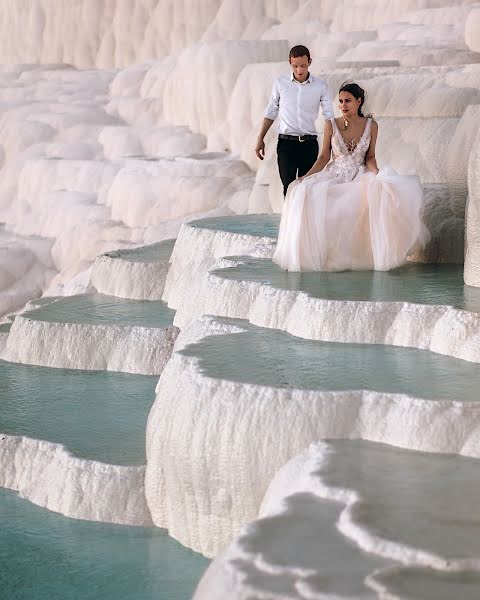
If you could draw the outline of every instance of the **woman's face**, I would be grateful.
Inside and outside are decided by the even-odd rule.
[[[361,103],[361,98],[356,99],[350,92],[342,91],[339,95],[339,107],[341,111],[343,116],[347,117],[357,115],[358,113],[358,108]]]

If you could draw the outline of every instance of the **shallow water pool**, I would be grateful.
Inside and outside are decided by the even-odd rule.
[[[99,371],[87,371],[31,366],[0,361],[0,432],[60,443],[64,445],[77,456],[122,465],[145,465],[145,431],[148,414],[155,397],[155,386],[159,377]]]
[[[161,529],[96,523],[71,519],[35,506],[19,498],[15,492],[0,489],[0,579],[1,597],[10,600],[189,600],[199,579],[209,562],[206,558],[182,546]]]

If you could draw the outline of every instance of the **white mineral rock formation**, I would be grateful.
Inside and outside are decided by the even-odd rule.
[[[275,240],[269,237],[264,236],[236,233],[194,225],[184,224],[179,233],[171,258],[171,265],[166,280],[163,298],[171,308],[180,309],[184,303],[189,302],[188,297],[192,298],[196,296],[195,290],[201,285],[207,276],[209,271],[217,259],[226,256],[246,253],[252,256],[271,258],[274,250]],[[183,324],[189,318],[183,318]]]
[[[480,52],[480,8],[476,7],[469,13],[466,23],[465,30],[465,41],[468,46],[471,50],[476,52]]]
[[[170,265],[169,260],[174,244],[174,240],[168,240],[136,250],[111,252],[97,257],[92,270],[89,285],[90,290],[100,293],[119,297],[146,300],[161,300],[168,271]]]
[[[165,528],[182,543],[211,557],[225,546],[246,522],[255,518],[266,490],[274,474],[279,468],[313,441],[324,438],[355,438],[386,443],[400,447],[433,452],[451,452],[479,458],[480,412],[476,403],[453,400],[431,400],[386,392],[358,390],[346,391],[329,391],[273,388],[252,383],[238,383],[218,376],[210,377],[201,369],[199,357],[182,355],[176,352],[165,368],[158,384],[156,399],[149,416],[147,428],[147,468],[145,481],[147,502],[155,525]],[[244,322],[232,325],[205,318],[192,326],[194,330],[185,334],[187,343],[213,335],[222,335],[251,327]],[[182,334],[177,341],[177,350],[183,346]]]
[[[106,324],[70,323],[36,320],[34,312],[18,315],[12,325],[2,357],[3,360],[25,364],[64,368],[116,371],[149,375],[159,374],[169,359],[178,329],[172,326],[158,327]]]
[[[468,177],[469,199],[466,220],[467,224],[466,235],[466,249],[464,275],[465,283],[472,286],[480,287],[480,242],[478,238],[478,233],[480,225],[480,129],[478,129],[477,137],[470,158],[468,170]]]
[[[221,217],[256,212],[282,212],[283,201],[275,156],[275,126],[267,136],[267,159],[260,164],[253,150],[274,77],[288,72],[288,47],[305,42],[313,52],[312,72],[326,79],[334,97],[342,81],[355,78],[367,90],[366,112],[373,112],[380,126],[377,153],[380,165],[389,164],[402,174],[419,174],[426,192],[426,221],[432,233],[432,244],[413,258],[419,262],[463,262],[464,207],[469,196],[465,282],[480,287],[478,242],[480,190],[480,8],[477,0],[354,0],[207,0],[131,0],[125,3],[108,0],[0,0],[0,277],[0,318],[44,293],[68,295],[89,289],[126,298],[157,300],[162,296],[177,312],[175,324],[186,328],[176,343],[177,351],[210,335],[241,334],[252,326],[201,317],[206,313],[246,319],[257,325],[311,339],[413,347],[480,363],[480,313],[444,304],[392,301],[381,302],[320,298],[257,281],[233,280],[211,271],[271,257],[276,239],[262,233],[237,232],[184,223],[202,217]],[[287,389],[231,381],[219,371],[214,379],[201,370],[199,357],[176,354],[169,360],[178,329],[123,323],[76,323],[39,319],[24,313],[0,332],[1,357],[29,364],[161,374],[147,429],[148,468],[107,465],[74,457],[61,445],[12,436],[0,436],[0,454],[6,462],[0,481],[38,504],[74,517],[137,524],[156,524],[187,545],[213,557],[258,513],[265,493],[279,467],[320,438],[360,438],[421,450],[480,456],[478,406],[461,398],[434,400],[377,390],[334,391]],[[408,557],[414,567],[391,567],[390,561],[403,559],[370,545],[377,557],[354,556],[354,587],[337,569],[353,551],[334,527],[342,502],[325,516],[316,498],[292,500],[279,516],[279,501],[315,477],[310,470],[290,479],[288,467],[272,483],[263,515],[275,520],[254,525],[234,547],[235,567],[222,558],[212,566],[198,592],[198,598],[272,597],[321,597],[326,575],[346,584],[337,594],[358,599],[365,591],[400,597],[398,581],[409,581],[412,597],[423,587],[459,598],[454,577],[441,579],[448,567],[473,568],[436,548],[409,546]],[[316,571],[307,539],[326,539],[325,572]],[[138,246],[159,243],[178,236],[167,276],[167,257]],[[269,538],[278,544],[274,558],[267,547]],[[283,527],[287,518],[305,529]],[[442,576],[429,574],[425,566],[437,568]],[[392,549],[394,541],[387,537],[383,549]],[[361,547],[368,536],[353,537]]]
[[[280,289],[262,282],[227,279],[217,274],[210,274],[196,287],[194,295],[185,295],[177,310],[174,321],[177,326],[182,327],[202,314],[245,319],[257,325],[286,331],[294,335],[310,339],[350,343],[386,344],[424,349],[475,362],[480,362],[480,313],[459,309],[448,305],[387,301],[378,302],[368,301],[335,300],[312,297],[304,291]],[[228,267],[248,263],[249,259],[217,261],[216,268]]]
[[[227,598],[242,599],[255,597],[284,598],[373,598],[373,591],[382,591],[381,597],[397,598],[442,597],[434,594],[425,597],[425,589],[444,583],[443,593],[453,597],[463,581],[462,598],[474,599],[474,588],[480,578],[478,546],[474,539],[477,525],[472,519],[471,499],[477,484],[472,474],[476,469],[475,460],[408,452],[384,446],[362,442],[337,441],[315,443],[280,469],[272,480],[259,513],[260,519],[247,526],[236,540],[211,564],[197,588],[194,600]],[[442,475],[447,464],[455,469],[456,485],[449,482]],[[395,595],[396,590],[404,590],[405,579],[410,579],[410,595]],[[463,518],[453,521],[446,517],[452,511],[463,514]],[[415,582],[412,574],[424,575]]]
[[[80,458],[71,454],[63,445],[19,436],[0,434],[0,486],[18,491],[21,496],[38,505],[73,518],[131,525],[148,525],[152,524],[144,493],[144,479],[145,467],[125,466],[114,465]]]
[[[74,5],[64,0],[53,5],[38,0],[28,3],[5,4],[0,21],[0,51],[3,63],[36,61],[43,65],[3,66],[0,70],[0,219],[14,235],[51,238],[51,265],[27,289],[30,296],[50,290],[63,293],[71,279],[90,268],[97,255],[175,237],[182,223],[198,215],[282,211],[282,196],[275,161],[273,129],[267,140],[267,158],[261,165],[252,151],[274,77],[288,71],[287,52],[291,43],[306,42],[313,49],[313,71],[326,78],[334,96],[340,82],[353,77],[368,89],[367,109],[373,111],[380,124],[378,151],[380,164],[389,163],[401,173],[418,173],[426,187],[433,244],[416,261],[460,262],[463,257],[463,212],[466,198],[465,171],[473,140],[480,89],[479,55],[475,40],[478,3],[467,0],[452,5],[448,0],[390,0],[379,7],[363,0],[347,5],[329,0],[320,4],[306,0],[250,2],[246,1],[212,0],[200,8],[190,0],[161,2],[138,0],[125,4],[81,0]],[[201,163],[208,150],[217,152],[208,160],[210,171],[201,173],[193,163],[180,170],[164,160],[193,155]],[[25,302],[23,289],[0,287],[9,300],[0,305],[1,315]],[[237,173],[224,171],[224,156],[231,152],[257,174],[237,160]],[[29,24],[28,45],[23,42],[25,23]]]

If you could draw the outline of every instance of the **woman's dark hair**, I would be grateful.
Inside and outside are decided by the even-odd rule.
[[[296,58],[304,56],[307,56],[307,58],[310,62],[310,53],[308,48],[302,45],[298,45],[291,48],[289,54],[289,60],[292,58]]]
[[[361,99],[361,102],[358,108],[358,116],[364,117],[362,110],[363,105],[365,101],[365,91],[357,84],[353,82],[344,82],[339,89],[339,93],[343,92],[347,92],[353,95],[355,99]]]

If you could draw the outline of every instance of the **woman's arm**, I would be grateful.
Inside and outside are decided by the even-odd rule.
[[[378,133],[378,125],[376,121],[372,121],[371,130],[371,139],[369,148],[366,155],[365,161],[366,167],[368,172],[372,172],[377,174],[379,171],[376,160],[375,153],[376,142]]]
[[[324,127],[323,142],[322,149],[316,161],[309,171],[307,172],[305,176],[300,178],[301,179],[323,170],[330,160],[331,156],[331,140],[333,129],[331,121],[326,121]]]

